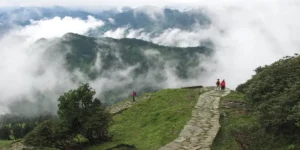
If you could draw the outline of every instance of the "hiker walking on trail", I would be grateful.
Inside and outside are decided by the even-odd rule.
[[[135,99],[136,93],[137,92],[133,91],[132,90],[133,102],[135,102]]]
[[[226,84],[224,78],[223,81],[221,83],[221,90],[225,90]]]
[[[216,90],[220,90],[220,81],[221,80],[217,79],[216,86]]]

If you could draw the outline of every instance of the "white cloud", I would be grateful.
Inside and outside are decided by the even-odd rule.
[[[36,21],[32,20],[30,25],[26,26],[25,28],[21,28],[20,30],[15,31],[17,35],[30,37],[32,40],[36,40],[41,37],[46,38],[50,38],[59,37],[63,35],[68,32],[79,33],[77,34],[82,34],[86,33],[89,29],[92,29],[104,25],[104,22],[100,20],[96,20],[94,17],[90,16],[89,15],[87,20],[81,20],[80,18],[64,17],[65,18],[55,17],[54,18],[47,20],[40,20]]]
[[[36,98],[32,96],[36,89],[46,92],[46,91],[50,92],[48,96],[56,103],[56,99],[62,91],[68,90],[75,85],[70,79],[70,75],[63,66],[63,60],[62,56],[57,56],[50,61],[44,58],[43,53],[47,47],[44,45],[36,47],[31,47],[30,45],[39,38],[51,38],[58,37],[70,32],[81,34],[85,33],[88,29],[103,25],[103,21],[98,21],[91,17],[87,20],[82,20],[75,18],[66,17],[61,19],[59,17],[48,20],[33,21],[32,24],[20,29],[16,29],[0,38],[0,68],[1,72],[0,77],[0,105],[7,105],[12,102],[13,99],[17,98],[21,99],[26,97],[32,101],[36,101]],[[0,113],[3,113],[4,109],[0,109]]]
[[[226,79],[229,87],[233,89],[238,85],[249,79],[254,72],[253,70],[259,66],[271,63],[287,55],[292,55],[297,52],[300,52],[300,40],[298,36],[300,33],[300,22],[297,15],[300,14],[300,2],[290,0],[284,1],[247,1],[230,0],[220,2],[212,1],[203,3],[209,16],[212,20],[212,25],[206,29],[202,29],[196,26],[192,31],[185,31],[178,29],[168,29],[152,38],[150,33],[145,32],[141,29],[137,30],[129,30],[129,34],[125,34],[126,28],[120,28],[114,31],[109,31],[103,36],[111,36],[117,38],[124,38],[124,37],[141,39],[164,45],[185,47],[188,46],[198,46],[200,42],[206,39],[211,39],[215,46],[216,53],[213,60],[206,62],[208,67],[211,71],[205,75],[199,76],[199,84],[212,85],[217,78]]]
[[[269,64],[286,55],[293,55],[293,53],[300,51],[300,40],[298,36],[300,33],[300,21],[296,19],[300,13],[300,6],[299,2],[289,0],[281,1],[266,0],[264,1],[240,1],[236,0],[218,1],[199,1],[195,7],[201,6],[206,8],[207,12],[212,20],[212,25],[206,29],[201,29],[196,26],[193,31],[185,31],[178,29],[168,29],[160,34],[153,37],[142,29],[136,30],[129,30],[129,34],[125,34],[128,28],[120,28],[114,31],[108,31],[103,35],[108,37],[119,38],[127,37],[141,39],[151,41],[160,44],[172,46],[198,46],[202,40],[210,39],[214,42],[216,54],[212,60],[206,60],[204,65],[209,72],[199,75],[198,79],[183,81],[173,76],[174,72],[170,66],[166,65],[166,75],[168,76],[167,81],[161,84],[166,87],[174,87],[199,84],[210,85],[214,85],[216,78],[225,79],[229,87],[233,89],[239,84],[250,78],[255,68],[261,65]],[[58,95],[56,91],[60,92],[76,85],[68,80],[70,75],[61,66],[62,61],[59,57],[56,62],[44,62],[41,56],[43,48],[35,49],[36,53],[29,51],[28,46],[32,41],[42,37],[50,38],[60,36],[68,32],[73,32],[81,34],[89,29],[97,26],[101,26],[104,23],[91,18],[87,21],[67,17],[62,19],[58,18],[38,21],[24,28],[17,30],[4,38],[0,39],[0,69],[2,73],[0,75],[0,106],[8,104],[7,100],[15,96],[29,95],[35,89],[39,88],[45,91],[56,88],[60,85],[63,90],[57,90],[52,93],[54,97]],[[104,86],[111,85],[114,78],[99,78],[96,82],[92,83],[93,88],[100,89]],[[149,85],[157,71],[153,67],[151,73],[140,79]],[[115,73],[117,78],[122,77],[126,77],[132,68],[128,68]],[[128,5],[142,3],[149,3],[149,1],[120,1],[119,5],[127,3]],[[21,4],[40,3],[40,1],[22,1],[10,0],[8,4],[20,2]],[[38,78],[34,76],[39,67],[46,68],[44,74]],[[56,1],[48,1],[48,4],[55,3],[68,5],[71,1],[63,1],[59,3]],[[151,57],[158,54],[151,50],[145,53]],[[162,6],[164,4],[170,4],[170,1],[160,1]],[[129,77],[128,80],[123,80],[119,84],[132,81]],[[82,3],[79,1],[72,1],[75,5]],[[153,5],[159,4],[158,1],[153,1]],[[101,66],[100,60],[95,65]],[[78,72],[79,76],[84,79],[86,79]],[[201,65],[197,69],[201,70]]]
[[[110,18],[108,19],[110,23],[115,24],[115,20],[112,18]]]
[[[115,38],[119,39],[124,37],[125,33],[125,31],[128,29],[126,28],[118,28],[118,29],[111,31],[113,30],[108,31],[104,33],[104,36],[108,37]]]
[[[300,22],[296,18],[299,13],[300,3],[291,4],[292,1],[270,1],[269,3],[263,2],[254,4],[249,2],[248,5],[240,5],[236,4],[231,7],[217,8],[211,8],[210,12],[214,14],[212,16],[214,27],[221,29],[225,32],[217,36],[212,36],[211,39],[217,44],[216,51],[217,53],[215,57],[219,63],[215,66],[218,71],[210,77],[208,81],[218,78],[223,79],[227,79],[229,87],[235,88],[239,84],[250,78],[255,68],[261,65],[269,64],[281,58],[286,55],[292,55],[296,52],[300,52],[300,41],[297,37],[300,33]]]
[[[37,0],[25,0],[27,1],[21,0],[3,0],[1,1],[0,2],[0,6],[46,6],[53,5],[72,6],[87,6],[91,7],[102,6],[134,6],[149,5],[162,6],[175,3],[176,4],[180,4],[183,2],[179,0],[142,0],[144,1],[138,0],[45,0],[41,1]],[[185,0],[184,3],[194,3],[198,1],[199,0]]]
[[[143,13],[147,15],[152,19],[154,20],[165,19],[163,18],[164,16],[164,9],[158,8],[160,7],[150,6],[143,6],[139,7],[135,9],[134,10],[134,15],[138,14],[139,13]]]
[[[160,52],[154,49],[148,49],[144,51],[144,54],[147,56],[155,56],[160,55]]]

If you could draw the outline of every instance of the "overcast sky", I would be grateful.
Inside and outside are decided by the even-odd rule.
[[[109,6],[132,6],[134,7],[144,5],[165,6],[180,6],[184,5],[193,6],[200,6],[204,4],[222,5],[227,4],[238,3],[247,5],[246,4],[248,3],[244,3],[244,0],[0,0],[0,6],[50,6],[54,5],[67,6],[84,6],[88,7]],[[285,0],[252,0],[252,3],[260,2],[262,1],[266,2],[283,1],[287,1]]]
[[[170,4],[176,4],[184,2],[185,3],[194,3],[200,0],[183,0],[185,1],[179,0],[1,0],[0,3],[1,6],[45,6],[54,5],[73,6],[105,6],[109,5],[118,6],[130,6],[149,5],[153,5],[160,6]]]

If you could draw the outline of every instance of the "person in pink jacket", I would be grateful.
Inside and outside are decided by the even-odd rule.
[[[226,84],[224,78],[223,81],[221,83],[221,89],[224,90],[225,90]]]

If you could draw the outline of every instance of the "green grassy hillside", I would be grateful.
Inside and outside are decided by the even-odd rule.
[[[14,140],[5,141],[7,140],[0,140],[0,150],[5,149],[10,147],[10,145],[13,141]]]
[[[134,105],[130,108],[117,114],[113,117],[113,123],[110,128],[110,132],[113,137],[113,141],[112,142],[88,148],[90,150],[97,150],[109,148],[119,144],[124,144],[135,145],[136,148],[142,150],[148,150],[157,149],[162,146],[173,140],[177,137],[184,126],[189,119],[192,111],[199,97],[200,93],[200,89],[167,89],[156,92],[150,95],[147,100],[141,101]]]
[[[254,76],[245,83],[240,85],[235,89],[239,92],[233,92],[226,97],[222,98],[220,110],[222,115],[220,122],[222,127],[213,145],[213,150],[226,150],[228,149],[235,150],[296,150],[300,149],[299,140],[300,142],[300,123],[299,119],[300,113],[300,91],[300,57],[296,55],[292,57],[286,57],[277,61],[270,65],[262,67],[258,67]]]
[[[226,96],[221,98],[220,105],[220,112],[221,116],[220,119],[221,129],[220,129],[218,134],[213,143],[212,150],[240,150],[241,148],[239,144],[231,133],[239,126],[243,124],[250,124],[251,120],[251,114],[244,109],[245,101],[246,103],[245,99],[244,94],[238,92],[232,91],[231,93]]]

